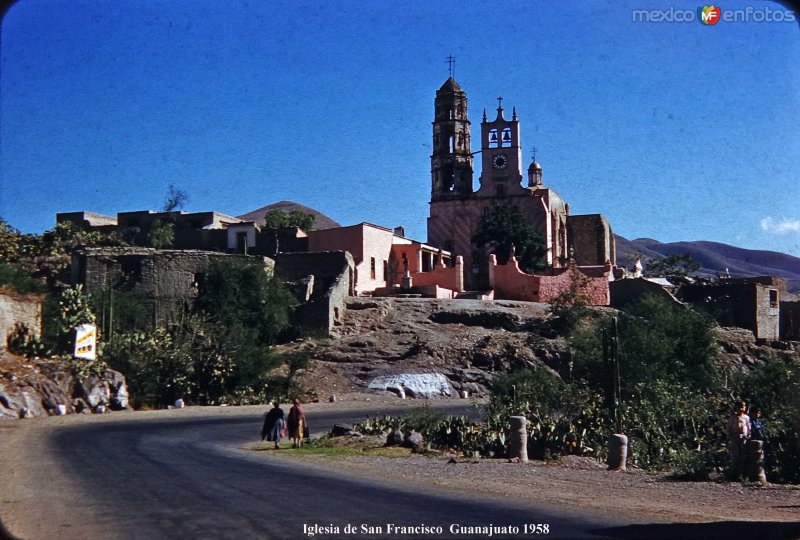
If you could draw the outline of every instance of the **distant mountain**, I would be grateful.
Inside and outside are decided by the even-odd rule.
[[[316,218],[314,225],[314,229],[319,230],[333,228],[341,226],[323,213],[298,203],[287,201],[280,201],[249,212],[245,214],[237,216],[238,218],[249,221],[255,221],[259,226],[263,226],[265,221],[264,217],[267,212],[271,210],[282,210],[286,212],[297,210],[314,215]]]
[[[779,252],[745,249],[721,243],[705,241],[663,243],[646,237],[630,241],[616,234],[617,265],[631,267],[637,254],[641,255],[644,265],[650,259],[689,253],[695,261],[701,265],[700,274],[712,276],[719,274],[725,274],[726,270],[734,277],[747,277],[769,275],[780,277],[786,280],[790,292],[800,293],[800,258]]]

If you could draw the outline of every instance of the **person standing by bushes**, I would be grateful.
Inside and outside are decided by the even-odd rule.
[[[767,439],[765,433],[765,429],[764,422],[762,418],[762,411],[760,407],[755,407],[752,411],[752,416],[750,417],[751,429],[751,439],[767,442]]]
[[[273,408],[265,416],[264,422],[261,433],[261,441],[267,440],[275,443],[275,449],[280,448],[279,445],[284,427],[284,412],[280,407],[280,403],[275,400]]]
[[[298,448],[301,446],[303,438],[307,437],[308,431],[307,423],[303,408],[298,399],[295,399],[289,413],[287,420],[288,432],[289,436],[292,440],[292,448]]]
[[[744,471],[745,459],[745,445],[750,436],[751,428],[750,417],[746,414],[747,406],[744,401],[738,401],[735,405],[734,410],[728,420],[727,430],[728,436],[728,446],[731,462],[731,467],[729,472],[731,480],[740,480]]]

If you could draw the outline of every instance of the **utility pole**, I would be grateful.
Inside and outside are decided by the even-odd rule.
[[[621,382],[618,353],[618,317],[612,317],[610,332],[603,328],[603,352],[604,362],[608,370],[610,380],[607,390],[607,401],[615,433],[610,436],[608,446],[608,460],[609,470],[626,470],[628,439],[622,432],[622,419],[620,411],[621,399]]]

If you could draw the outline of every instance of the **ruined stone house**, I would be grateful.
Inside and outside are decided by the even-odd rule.
[[[780,326],[780,304],[781,296],[786,294],[786,281],[773,276],[744,278],[727,278],[712,282],[702,282],[684,285],[679,289],[679,297],[684,301],[700,307],[714,316],[721,326],[733,326],[751,330],[757,339],[776,341],[781,339]]]

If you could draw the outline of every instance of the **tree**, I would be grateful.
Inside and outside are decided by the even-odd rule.
[[[619,349],[620,369],[623,374],[623,386],[629,389],[636,383],[646,384],[657,379],[677,378],[700,392],[713,386],[714,364],[717,350],[710,319],[685,306],[655,295],[647,295],[627,306],[619,318]],[[607,372],[602,365],[602,346],[599,329],[608,322],[601,320],[578,331],[569,338],[570,346],[573,352],[574,377],[586,379],[590,384],[598,383],[598,387],[607,387]]]
[[[654,259],[648,262],[645,274],[651,276],[685,277],[700,269],[701,265],[695,261],[690,253],[685,253],[680,255],[671,255],[667,257],[659,258]]]
[[[173,222],[162,220],[156,220],[151,225],[147,234],[146,242],[148,246],[158,249],[169,249],[174,246],[175,234],[175,228]]]
[[[270,229],[274,228],[297,227],[304,231],[308,231],[312,230],[316,219],[315,215],[298,210],[292,210],[288,212],[278,209],[274,209],[268,211],[265,215],[265,227]]]
[[[19,256],[20,238],[20,232],[0,217],[0,262],[11,262],[16,261]]]
[[[490,212],[482,217],[472,241],[475,246],[480,249],[487,248],[497,255],[499,264],[506,264],[511,255],[512,245],[521,269],[530,273],[547,269],[546,256],[547,251],[543,237],[527,223],[521,213],[516,208],[499,205],[492,208]]]
[[[228,402],[263,402],[265,391],[282,393],[292,374],[303,367],[302,359],[271,354],[270,347],[289,326],[289,314],[295,303],[294,298],[278,279],[270,276],[260,260],[237,257],[219,257],[209,265],[192,313],[188,311],[166,328],[159,328],[152,332],[133,331],[115,334],[108,364],[126,374],[137,405],[159,405],[183,398],[200,404],[216,404]],[[279,382],[269,379],[268,372],[287,362],[289,375]]]
[[[296,301],[279,279],[268,274],[266,269],[260,261],[246,259],[239,257],[220,257],[209,265],[205,281],[196,303],[198,309],[229,330],[240,332],[244,335],[250,335],[257,345],[270,345],[275,343],[279,334],[289,326],[289,315]]]
[[[176,210],[183,209],[189,200],[188,194],[184,191],[175,187],[173,184],[170,184],[164,201],[163,210],[165,212],[171,212]]]

